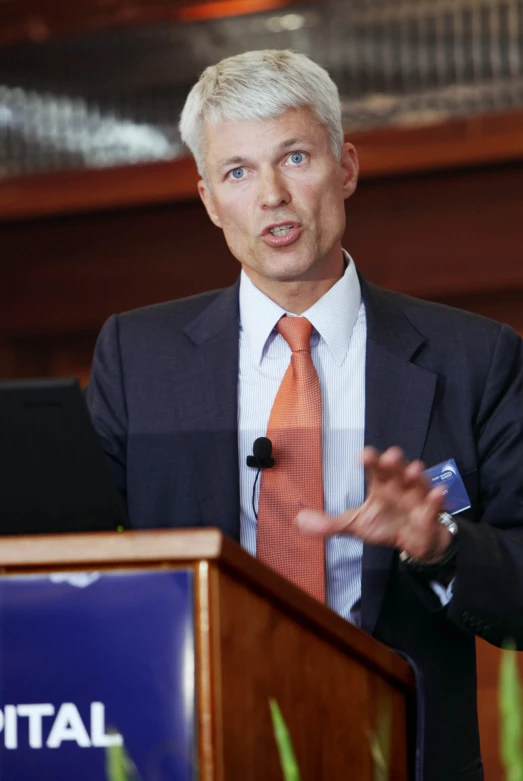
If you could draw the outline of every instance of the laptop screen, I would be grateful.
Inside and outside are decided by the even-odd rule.
[[[0,382],[0,535],[112,530],[127,526],[124,504],[110,476],[102,449],[92,425],[82,393],[76,380],[71,379]]]

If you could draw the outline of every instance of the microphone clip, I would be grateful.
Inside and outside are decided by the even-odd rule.
[[[249,455],[246,460],[247,466],[256,468],[260,469],[273,467],[275,462],[271,456],[267,457],[258,457],[254,455]]]

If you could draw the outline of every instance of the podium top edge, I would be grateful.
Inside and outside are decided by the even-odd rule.
[[[224,537],[220,530],[213,528],[200,529],[162,529],[115,532],[68,533],[62,534],[0,537],[0,569],[5,574],[14,571],[55,567],[102,566],[163,562],[184,562],[219,558],[224,548]]]

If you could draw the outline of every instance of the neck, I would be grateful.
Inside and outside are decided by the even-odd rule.
[[[282,308],[295,315],[301,315],[311,307],[336,284],[343,275],[344,271],[344,262],[340,266],[336,274],[317,280],[276,280],[264,277],[245,267],[244,271],[258,289]]]

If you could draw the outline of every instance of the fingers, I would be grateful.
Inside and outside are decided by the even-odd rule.
[[[373,448],[368,447],[363,450],[362,459],[366,469],[367,481],[367,500],[378,498],[384,503],[404,514],[423,501],[429,490],[428,482],[423,474],[425,466],[421,461],[417,460],[406,463],[402,449],[393,446],[381,454]]]
[[[348,530],[356,511],[349,510],[336,517],[327,515],[316,511],[308,510],[303,510],[299,512],[294,521],[297,528],[302,532],[310,536],[322,537],[334,535]]]
[[[391,447],[380,454],[375,448],[368,446],[363,449],[362,458],[363,465],[367,472],[369,482],[373,480],[379,483],[384,483],[393,479],[398,481],[406,488],[417,483],[426,467],[422,461],[416,460],[406,463],[403,451],[398,447]]]
[[[414,484],[417,484],[420,479],[428,486],[428,481],[423,474],[425,470],[425,464],[419,460],[414,460],[404,468],[404,483],[406,488]]]

